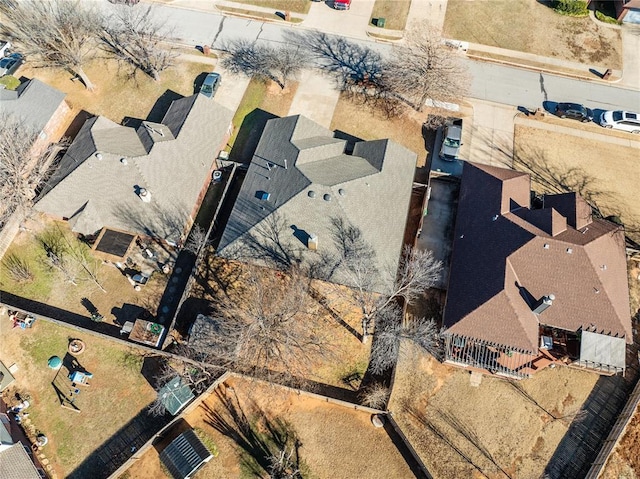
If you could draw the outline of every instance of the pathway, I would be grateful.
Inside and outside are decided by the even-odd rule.
[[[501,167],[511,167],[513,155],[514,127],[514,118],[517,112],[516,108],[500,104],[479,100],[469,100],[473,107],[473,123],[470,130],[463,128],[463,145],[461,152],[464,158],[468,158],[472,161],[484,164]]]
[[[305,70],[300,76],[298,88],[295,94],[289,111],[289,115],[301,114],[329,129],[335,108],[339,98],[339,93],[336,89],[331,79],[315,70]]]
[[[622,29],[623,64],[624,66],[621,84],[626,87],[640,90],[640,25],[623,24]],[[629,105],[628,109],[640,112],[640,98],[637,104],[633,105]]]

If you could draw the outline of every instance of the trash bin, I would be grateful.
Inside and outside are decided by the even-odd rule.
[[[208,55],[211,53],[211,49],[209,45],[204,45],[203,48],[203,54]]]
[[[376,26],[380,28],[384,28],[385,26],[385,18],[378,18],[376,22]]]
[[[607,69],[603,75],[602,79],[603,78],[605,80],[609,80],[610,76],[611,78],[612,71],[611,69]]]

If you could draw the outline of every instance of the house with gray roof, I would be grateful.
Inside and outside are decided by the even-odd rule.
[[[209,184],[217,155],[226,143],[230,131],[233,112],[200,94],[173,101],[160,124],[144,121],[136,128],[123,126],[101,116],[87,120],[59,164],[58,168],[40,194],[34,209],[68,221],[73,232],[89,236],[97,234],[104,227],[163,240],[171,244],[178,243],[191,225]]]
[[[401,255],[417,155],[389,139],[357,142],[348,154],[346,140],[335,137],[333,132],[301,115],[268,120],[259,142],[218,247],[218,255],[259,263],[322,263],[323,258],[337,255],[335,227],[337,221],[360,230],[363,239],[370,247],[379,270],[395,272]],[[331,277],[333,282],[350,285],[349,277],[338,269]]]
[[[30,128],[39,135],[36,148],[45,146],[53,141],[57,141],[62,134],[67,125],[67,118],[70,112],[70,108],[65,101],[66,94],[47,84],[37,79],[32,79],[22,83],[16,90],[0,89],[0,112],[4,115],[10,115],[23,121],[26,127]]]
[[[624,372],[626,344],[632,342],[624,232],[621,226],[593,216],[587,203],[576,193],[546,195],[532,199],[529,175],[521,172],[466,162],[463,169],[457,213],[444,318],[447,362],[513,378],[524,378],[553,363],[569,364],[606,374]]]

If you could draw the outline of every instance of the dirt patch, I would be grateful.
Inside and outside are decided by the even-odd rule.
[[[514,168],[532,173],[532,188],[541,192],[553,192],[576,191],[591,203],[597,205],[604,216],[615,215],[620,217],[625,226],[626,234],[638,241],[640,240],[640,204],[638,200],[637,179],[640,175],[639,149],[635,148],[607,143],[593,139],[574,136],[520,125],[515,125]]]
[[[575,18],[557,14],[544,2],[536,0],[502,0],[471,2],[464,0],[448,0],[444,29],[446,37],[480,44],[529,53],[614,69],[622,69],[622,52],[620,31],[602,25],[588,18]]]
[[[313,398],[288,393],[280,388],[234,378],[205,400],[203,404],[184,418],[190,425],[202,429],[214,440],[220,455],[213,459],[198,472],[198,479],[225,477],[266,477],[264,451],[274,452],[278,443],[286,443],[295,448],[306,477],[323,478],[404,478],[414,476],[384,430],[374,428],[368,414]],[[128,471],[135,478],[161,478],[165,475],[152,476],[145,472],[139,475],[146,468],[157,472],[158,452],[150,451]],[[286,434],[278,439],[277,434],[282,432]]]
[[[399,363],[389,408],[432,474],[437,478],[491,477],[539,477],[567,430],[570,421],[552,418],[545,411],[556,410],[562,417],[569,417],[578,411],[597,381],[598,375],[563,367],[541,371],[534,377],[517,383],[527,394],[522,394],[508,381],[492,377],[484,376],[479,387],[471,387],[469,372],[440,363],[416,348],[404,344],[405,351]],[[565,404],[569,393],[575,400],[570,404]]]

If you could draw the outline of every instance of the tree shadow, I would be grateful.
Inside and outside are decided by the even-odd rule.
[[[115,322],[120,325],[124,325],[128,321],[132,322],[139,318],[146,319],[151,319],[151,314],[146,309],[141,306],[135,304],[125,303],[120,307],[114,307],[111,309],[111,313],[115,318]]]
[[[170,90],[166,90],[158,99],[147,116],[147,121],[154,122],[158,123],[162,121],[172,102],[179,99],[184,98],[184,96],[174,91]]]
[[[215,393],[222,406],[223,411],[217,411],[210,408],[207,403],[201,404],[205,411],[204,422],[234,441],[242,450],[246,454],[241,454],[242,469],[249,471],[254,477],[260,477],[271,470],[272,464],[271,458],[276,456],[279,452],[293,448],[294,452],[292,459],[297,466],[300,462],[299,451],[301,444],[291,425],[279,418],[273,418],[254,403],[250,403],[251,414],[243,408],[233,388],[227,387],[223,393],[220,388]]]
[[[233,161],[249,164],[252,158],[262,134],[268,120],[276,118],[278,116],[261,109],[256,109],[246,115],[238,131],[234,145],[230,152],[230,159]]]
[[[193,88],[194,86],[194,92],[192,93],[196,94],[200,92],[203,83],[208,74],[208,72],[201,72],[195,77]]]

